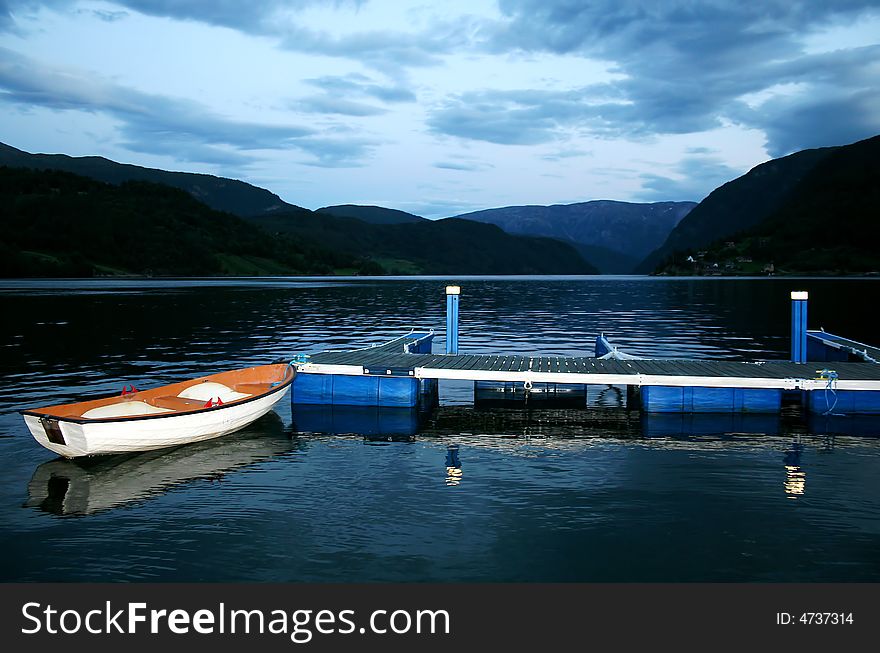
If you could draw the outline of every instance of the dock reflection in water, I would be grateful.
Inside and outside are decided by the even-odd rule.
[[[799,414],[654,414],[616,409],[490,408],[475,406],[442,406],[426,412],[406,409],[338,406],[297,406],[293,412],[294,430],[303,434],[361,436],[369,444],[400,442],[442,445],[445,458],[445,485],[455,487],[462,483],[462,456],[468,452],[491,450],[514,456],[532,457],[543,452],[582,452],[616,441],[659,451],[688,451],[707,456],[707,461],[724,451],[760,454],[760,450],[781,452],[784,471],[783,492],[788,498],[795,499],[805,496],[807,471],[800,458],[807,447],[802,438],[810,438],[810,448],[826,452],[833,449],[834,436],[829,434],[827,420],[817,421]],[[865,421],[864,434],[872,433],[871,421]],[[792,431],[797,433],[792,441],[783,438]]]
[[[371,440],[398,439],[408,440],[415,436],[427,417],[427,413],[412,408],[403,408],[364,406],[312,405],[296,405],[293,411],[293,430],[302,433],[318,433],[336,435],[361,435]]]
[[[198,479],[218,479],[228,472],[271,459],[289,452],[299,446],[285,430],[281,417],[271,412],[242,431],[217,439],[156,451],[71,460],[60,458],[43,463],[36,468],[28,486],[28,498],[24,506],[61,516],[84,516],[116,508],[161,494],[176,486]]]
[[[456,486],[460,484],[463,476],[461,461],[459,455],[459,445],[455,444],[451,444],[447,447],[446,466],[446,486]]]

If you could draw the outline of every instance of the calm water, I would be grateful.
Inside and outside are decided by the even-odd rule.
[[[0,581],[880,581],[880,418],[807,419],[794,405],[778,416],[657,418],[618,408],[568,411],[473,408],[469,384],[441,385],[441,406],[430,416],[374,410],[295,409],[287,401],[244,432],[215,441],[168,451],[73,462],[56,458],[33,441],[16,410],[117,392],[125,383],[145,387],[319,349],[380,342],[415,327],[439,330],[435,350],[443,350],[444,285],[461,282],[461,350],[584,354],[602,330],[627,352],[652,356],[779,359],[788,356],[789,290],[810,290],[810,325],[876,344],[871,308],[880,301],[880,280],[557,278],[326,281],[128,281],[0,282],[2,377],[0,388]]]

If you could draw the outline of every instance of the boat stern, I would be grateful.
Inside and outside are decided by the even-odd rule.
[[[40,445],[66,458],[73,458],[89,454],[88,446],[82,426],[79,424],[50,416],[27,413],[22,416],[32,435]]]

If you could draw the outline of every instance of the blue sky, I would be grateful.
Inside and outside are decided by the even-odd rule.
[[[628,201],[695,200],[765,160],[805,148],[848,143],[880,133],[880,2],[851,0],[829,2],[763,1],[481,0],[430,2],[347,0],[119,0],[115,3],[71,0],[0,0],[0,141],[28,151],[102,156],[128,163],[229,176],[271,189],[288,202],[311,208],[340,203],[378,204],[434,218],[498,206],[616,199]]]

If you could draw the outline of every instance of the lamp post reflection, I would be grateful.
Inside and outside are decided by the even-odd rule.
[[[446,477],[445,481],[447,486],[456,486],[460,484],[462,476],[461,462],[459,456],[459,446],[455,444],[448,445],[446,456]]]
[[[803,450],[803,445],[798,437],[792,443],[792,448],[785,452],[784,463],[786,473],[786,477],[784,483],[784,489],[787,496],[791,499],[795,499],[805,494],[806,474],[800,465],[801,454]]]

